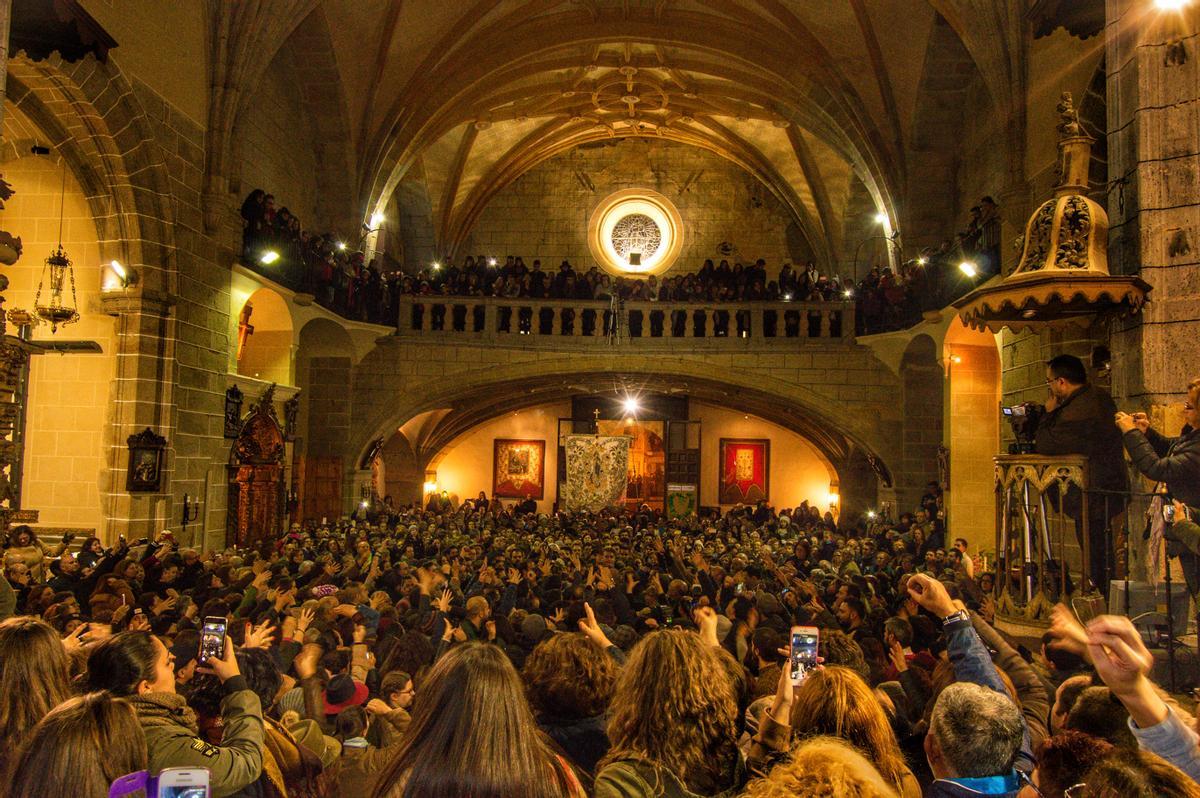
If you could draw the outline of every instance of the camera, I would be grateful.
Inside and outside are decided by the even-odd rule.
[[[1009,454],[1033,454],[1036,448],[1035,438],[1039,422],[1045,414],[1044,406],[1031,402],[1001,408],[1002,417],[1010,423],[1016,441],[1009,445]]]

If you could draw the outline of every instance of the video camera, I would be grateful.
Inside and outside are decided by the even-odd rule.
[[[1043,405],[1030,402],[1001,408],[1002,415],[1009,423],[1013,431],[1016,441],[1009,445],[1009,454],[1035,454],[1035,438],[1038,426],[1046,411]]]

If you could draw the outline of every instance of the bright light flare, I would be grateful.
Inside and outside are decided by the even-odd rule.
[[[959,264],[959,269],[962,274],[970,278],[974,278],[979,274],[976,265],[970,261],[964,261]]]
[[[1159,10],[1166,11],[1181,11],[1191,3],[1191,0],[1155,0],[1155,5]]]
[[[280,257],[279,253],[273,250],[266,250],[260,257],[260,263],[264,265],[270,265],[278,261]]]
[[[631,396],[627,396],[622,403],[623,408],[626,414],[635,415],[640,408],[640,404],[636,397]]]
[[[345,251],[347,247],[346,243],[340,240],[337,244],[337,249],[340,251]]]
[[[370,218],[370,228],[375,229],[380,227],[386,220],[385,215],[381,212],[374,212]]]
[[[880,225],[886,225],[888,221],[888,218],[886,214],[882,212],[878,212],[874,218],[876,223]]]

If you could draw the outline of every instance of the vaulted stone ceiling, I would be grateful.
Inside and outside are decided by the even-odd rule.
[[[1021,41],[1019,4],[964,0],[451,0],[320,0],[311,12],[324,16],[341,80],[362,212],[382,210],[404,176],[420,172],[428,189],[440,249],[451,253],[493,195],[539,162],[581,144],[614,137],[653,136],[705,148],[732,160],[761,179],[788,206],[823,260],[843,257],[842,217],[856,179],[896,227],[898,200],[906,188],[906,150],[911,141],[926,53],[937,14],[941,13],[971,53],[994,101],[1004,107],[1021,78],[1012,69],[1021,60],[1009,41]],[[1001,137],[1016,162],[1025,122],[1014,104],[1013,124]]]

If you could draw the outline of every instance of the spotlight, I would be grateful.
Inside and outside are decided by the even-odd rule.
[[[497,259],[495,258],[489,258],[486,264],[490,267],[496,267],[497,265]]]
[[[361,503],[360,505],[363,509],[367,509],[370,505],[369,501],[364,499]]]
[[[441,269],[441,265],[440,263],[435,261],[431,264],[432,270],[437,271]]]
[[[114,273],[121,281],[123,285],[128,284],[129,279],[129,275],[126,269],[119,261],[114,259],[112,260],[110,265]]]
[[[266,250],[260,257],[260,263],[264,265],[269,265],[279,260],[280,256],[279,253],[273,250]]]
[[[382,212],[374,212],[370,218],[370,226],[373,230],[379,228],[386,220],[386,218]]]
[[[342,241],[338,241],[336,246],[339,251],[345,251],[347,247],[346,243]]]
[[[875,519],[877,516],[876,512],[872,510],[873,511],[868,511],[867,514],[868,519]]]
[[[959,264],[959,269],[961,273],[967,277],[972,278],[976,277],[978,273],[976,265],[971,261],[967,261],[965,260]]]
[[[924,256],[920,256],[917,260],[918,265],[924,266],[928,264],[928,258]]]
[[[853,291],[847,288],[842,294],[844,299],[851,299],[853,296]]]
[[[886,225],[888,221],[888,217],[885,213],[879,212],[874,217],[876,223],[882,225]]]
[[[1180,11],[1190,4],[1191,0],[1155,0],[1155,4],[1158,9],[1165,11]]]
[[[636,414],[640,406],[638,401],[635,397],[627,396],[623,402],[623,408],[626,413],[632,415]]]

